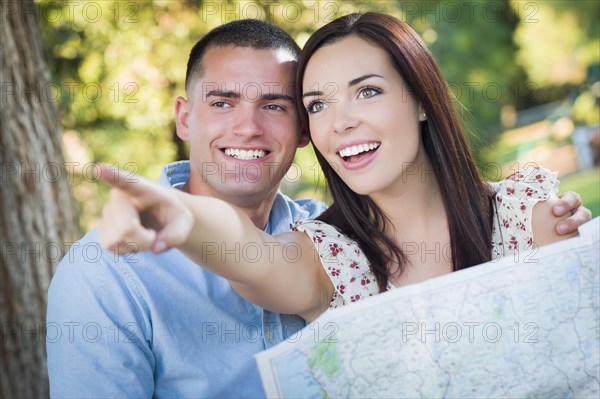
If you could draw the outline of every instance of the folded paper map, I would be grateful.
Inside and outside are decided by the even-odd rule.
[[[600,398],[600,245],[600,217],[580,227],[580,236],[528,252],[517,254],[420,283],[389,291],[355,304],[327,311],[307,327],[277,346],[256,356],[268,398],[474,398],[491,397],[529,398]]]

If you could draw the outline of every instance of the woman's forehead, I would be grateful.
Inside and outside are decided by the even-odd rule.
[[[336,82],[346,84],[361,76],[370,75],[389,76],[395,70],[388,54],[384,49],[356,35],[352,35],[332,43],[327,44],[315,51],[308,62],[304,74],[303,85],[304,89],[316,83]]]

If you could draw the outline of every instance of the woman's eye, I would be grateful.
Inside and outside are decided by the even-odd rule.
[[[311,103],[306,108],[308,113],[316,113],[326,109],[326,105],[322,102],[320,101],[316,101]]]
[[[368,98],[376,96],[378,94],[380,94],[380,91],[377,89],[369,87],[368,87],[360,90],[359,94],[359,98]]]

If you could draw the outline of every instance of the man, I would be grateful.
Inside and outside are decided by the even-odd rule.
[[[242,299],[225,280],[197,266],[175,249],[159,255],[146,252],[120,257],[100,250],[94,230],[74,246],[60,264],[49,290],[47,351],[51,391],[53,397],[264,397],[253,355],[291,335],[305,324],[297,318],[269,313]],[[192,50],[186,76],[187,99],[177,98],[175,110],[178,136],[190,142],[190,162],[168,164],[161,178],[162,182],[197,195],[213,196],[235,204],[246,212],[257,226],[272,234],[288,231],[295,220],[313,218],[324,209],[324,205],[314,201],[292,201],[278,192],[279,183],[290,165],[297,147],[305,145],[308,138],[300,132],[293,102],[293,78],[299,49],[290,37],[280,29],[261,21],[243,20],[224,25],[208,33]],[[223,254],[245,260],[243,248],[218,248]],[[562,202],[568,209],[578,197],[571,195]],[[586,218],[581,213],[569,221],[575,226]]]
[[[92,231],[73,247],[60,264],[50,288],[47,322],[51,328],[47,345],[51,395],[55,397],[149,397],[153,396],[200,397],[264,397],[253,355],[300,329],[305,324],[299,318],[268,313],[241,298],[224,279],[203,270],[176,250],[157,256],[147,253],[118,257],[104,251],[98,260],[96,231]],[[256,225],[273,234],[289,230],[295,220],[315,217],[326,208],[322,203],[307,200],[293,201],[278,192],[279,184],[291,163],[297,147],[307,144],[308,138],[300,133],[293,100],[293,82],[296,63],[300,50],[291,37],[279,28],[259,21],[238,21],[212,30],[191,51],[186,78],[187,100],[178,97],[175,108],[178,136],[190,142],[190,162],[167,165],[160,181],[197,195],[209,195],[234,203],[248,213]],[[226,256],[244,256],[240,248],[226,248]]]

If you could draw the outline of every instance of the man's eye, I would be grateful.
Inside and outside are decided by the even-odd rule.
[[[218,102],[214,102],[213,105],[214,107],[223,108],[228,107],[231,105],[226,102],[222,101],[216,101]]]
[[[316,113],[321,111],[327,108],[327,106],[321,101],[314,101],[310,103],[309,103],[306,109],[308,113]]]
[[[283,111],[286,109],[282,106],[277,104],[269,104],[265,107],[269,110],[276,111]]]
[[[371,87],[367,87],[362,89],[359,91],[359,98],[368,98],[373,97],[381,93],[381,91],[377,89]]]

